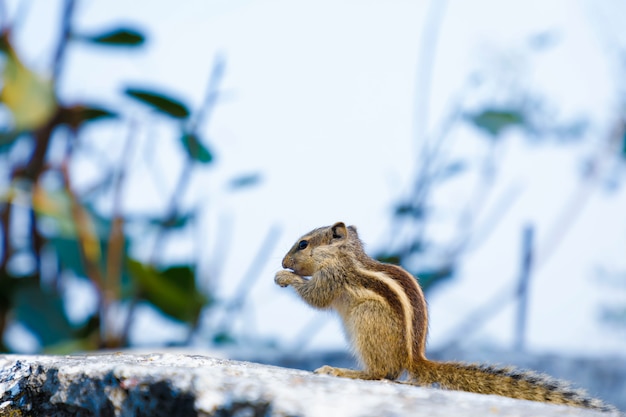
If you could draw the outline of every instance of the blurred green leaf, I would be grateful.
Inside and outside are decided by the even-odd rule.
[[[191,266],[185,265],[174,266],[162,271],[158,271],[150,266],[134,260],[129,260],[129,269],[139,288],[141,296],[166,315],[179,321],[191,324],[195,322],[202,308],[209,300],[197,290],[194,273]]]
[[[160,112],[175,118],[184,119],[188,117],[190,113],[187,107],[183,103],[164,94],[148,90],[135,88],[126,88],[125,94],[147,105]]]
[[[428,269],[424,270],[416,271],[413,275],[418,277],[418,280],[423,290],[423,291],[427,292],[440,283],[452,278],[454,271],[453,267],[449,266],[445,266],[440,268],[434,269]]]
[[[380,254],[382,255],[378,255],[375,257],[379,262],[392,264],[396,265],[400,265],[401,261],[401,259],[400,255],[396,254]]]
[[[191,295],[195,296],[194,292],[196,291],[195,276],[192,266],[188,265],[177,265],[168,268],[161,272],[161,274],[176,286],[183,291]]]
[[[219,345],[227,345],[236,343],[236,340],[230,333],[226,332],[219,332],[213,336],[212,340],[214,344]]]
[[[48,248],[51,248],[56,255],[63,269],[67,269],[73,272],[78,276],[84,278],[86,274],[80,257],[79,244],[76,239],[61,237],[53,237],[48,240]]]
[[[181,142],[185,150],[190,158],[195,161],[205,164],[212,162],[213,158],[211,153],[201,142],[198,136],[194,133],[184,133],[181,138]]]
[[[72,38],[79,40],[89,42],[100,45],[113,46],[137,46],[141,45],[145,42],[145,38],[143,34],[136,30],[128,28],[117,28],[95,35],[74,34]]]
[[[34,333],[39,340],[42,346],[50,346],[73,337],[73,329],[65,313],[62,297],[55,292],[41,287],[36,279],[26,278],[21,278],[20,282],[14,298],[14,313],[17,320]]]
[[[119,117],[116,113],[100,107],[94,106],[77,105],[72,107],[62,108],[60,115],[60,121],[74,128],[78,128],[85,122],[94,121],[104,119],[109,119]]]
[[[0,272],[0,311],[8,311],[12,305],[13,295],[17,287],[17,282],[20,280],[8,274],[4,270]]]
[[[424,208],[421,206],[416,206],[409,202],[410,203],[402,203],[397,205],[395,209],[394,215],[402,217],[403,216],[409,216],[418,219],[422,218],[424,215]]]
[[[490,135],[494,137],[499,136],[505,129],[516,126],[520,126],[525,124],[525,116],[520,112],[512,110],[487,109],[479,113],[472,115],[468,115],[467,117],[476,127],[485,131]]]
[[[115,118],[119,116],[114,112],[104,108],[95,106],[77,106],[71,109],[78,119],[82,121],[93,121],[102,119]]]
[[[250,174],[244,175],[231,179],[229,182],[229,188],[233,189],[237,189],[252,186],[258,184],[260,181],[261,177],[259,173],[254,173]]]
[[[92,121],[101,119],[106,118],[117,118],[117,113],[110,111],[103,108],[95,107],[83,107],[79,110],[82,119],[86,121]]]
[[[50,122],[56,113],[57,109],[57,103],[52,80],[33,71],[23,64],[20,58],[12,47],[6,36],[2,36],[4,45],[2,49],[5,57],[1,75],[3,84],[0,94],[0,101],[11,111],[15,130],[20,131],[29,131],[37,129]]]
[[[0,34],[0,52],[5,53],[9,52],[11,50],[11,46],[9,38],[10,33],[11,32],[6,30],[1,33]]]
[[[172,218],[166,219],[159,218],[155,218],[149,219],[149,223],[153,225],[167,229],[180,229],[184,227],[188,224],[190,220],[194,219],[196,214],[195,212],[188,212],[190,213],[179,214]]]
[[[0,133],[0,152],[4,151],[5,149],[9,149],[10,145],[12,145],[19,137],[24,132],[15,130],[14,131],[4,132]]]

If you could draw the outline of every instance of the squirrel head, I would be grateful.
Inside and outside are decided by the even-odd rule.
[[[295,273],[301,276],[310,276],[323,267],[326,260],[335,258],[339,253],[344,252],[354,251],[355,249],[362,250],[362,246],[358,236],[355,226],[347,226],[342,222],[338,222],[330,226],[315,229],[304,235],[296,242],[285,256],[282,262],[283,268],[290,269]]]

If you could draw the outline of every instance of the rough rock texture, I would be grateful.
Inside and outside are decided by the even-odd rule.
[[[51,416],[316,416],[498,416],[617,416],[617,413],[601,413],[581,409],[522,401],[499,397],[422,388],[384,381],[359,381],[316,375],[308,372],[251,363],[212,358],[204,356],[166,353],[141,355],[120,353],[76,356],[43,356],[9,355],[0,356],[0,416],[46,415]]]

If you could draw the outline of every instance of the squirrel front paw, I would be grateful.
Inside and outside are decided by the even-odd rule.
[[[296,275],[290,271],[282,270],[278,272],[277,272],[275,276],[274,280],[276,284],[282,287],[286,287],[292,284],[295,280]]]

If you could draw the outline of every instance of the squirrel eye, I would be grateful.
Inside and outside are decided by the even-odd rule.
[[[308,247],[308,242],[307,240],[303,240],[298,243],[298,248],[299,250],[303,250]]]

